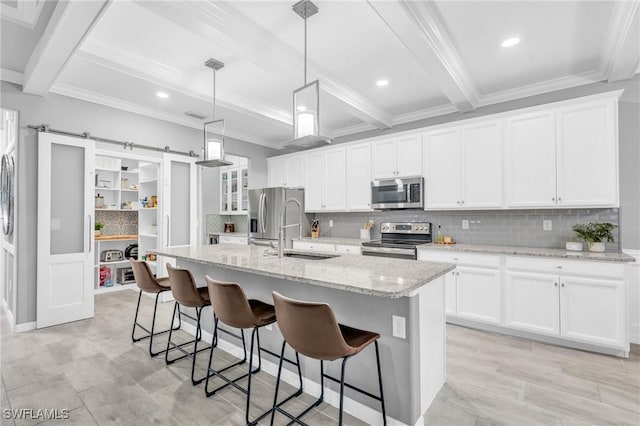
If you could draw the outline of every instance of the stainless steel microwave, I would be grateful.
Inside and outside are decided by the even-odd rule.
[[[400,209],[423,208],[423,177],[408,177],[406,178],[395,178],[372,181],[371,186],[372,203],[371,205],[373,209],[379,209],[383,210],[390,209]]]

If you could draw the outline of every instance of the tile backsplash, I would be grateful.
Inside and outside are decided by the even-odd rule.
[[[563,248],[566,241],[575,240],[575,233],[570,229],[573,224],[592,222],[608,222],[619,225],[619,208],[607,208],[605,209],[570,209],[466,211],[427,212],[420,210],[404,210],[378,211],[367,213],[323,213],[314,215],[320,220],[320,236],[359,238],[359,230],[370,218],[376,222],[372,234],[372,239],[380,238],[379,224],[386,221],[395,222],[414,222],[423,221],[432,223],[434,237],[440,225],[442,234],[450,236],[458,243],[518,246],[550,248]],[[615,243],[607,243],[607,250],[619,250],[619,231],[617,227],[614,231]],[[543,231],[543,220],[552,220],[552,231]],[[462,229],[462,220],[469,220],[469,229]],[[329,220],[333,220],[333,227],[329,228]]]
[[[230,215],[208,214],[206,217],[206,229],[207,233],[224,232],[224,223],[230,222],[234,223],[235,232],[246,233],[248,232],[248,215]]]
[[[138,211],[123,211],[115,210],[111,211],[107,210],[95,210],[96,217],[95,220],[104,223],[104,227],[101,232],[104,236],[121,235],[138,235]]]

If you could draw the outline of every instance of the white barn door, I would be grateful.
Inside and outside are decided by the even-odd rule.
[[[38,137],[38,213],[37,286],[37,328],[41,328],[93,317],[94,313],[94,178],[95,142],[91,140],[74,138],[41,132]]]

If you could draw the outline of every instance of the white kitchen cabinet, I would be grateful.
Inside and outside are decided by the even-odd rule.
[[[371,145],[367,143],[348,147],[346,154],[346,183],[347,181],[346,207],[348,211],[371,211]]]
[[[540,111],[511,117],[506,119],[506,189],[507,207],[518,208],[540,206],[555,206],[556,186],[555,115],[553,111]]]
[[[246,215],[248,210],[248,166],[242,166],[240,167],[225,167],[220,170],[220,214],[227,215]]]
[[[451,263],[456,265],[456,269],[445,275],[445,307],[447,315],[488,323],[499,324],[501,320],[501,277],[500,268],[501,260],[499,255],[491,255],[423,249],[418,249],[418,260]]]
[[[601,101],[560,108],[556,110],[557,136],[557,205],[565,207],[594,206],[618,206],[618,200],[617,105],[617,101],[611,100]]]
[[[379,179],[401,177],[422,176],[422,134],[413,134],[385,140],[377,141],[372,143],[372,171],[373,179]]]
[[[302,153],[282,156],[267,158],[268,166],[268,187],[289,187],[293,188],[300,187],[304,187],[304,157]]]
[[[219,244],[237,244],[244,245],[248,244],[248,238],[246,235],[242,236],[238,235],[220,235],[219,234],[218,239]]]
[[[570,340],[628,350],[624,277],[624,265],[574,261],[507,257],[506,262],[506,277],[505,296],[506,326],[566,338]]]
[[[538,207],[575,207],[618,206],[617,99],[603,100],[513,116],[506,119],[506,171],[507,207],[519,208]]]
[[[333,211],[342,211],[346,210],[346,148],[336,148],[308,153],[305,157],[305,181],[309,183],[305,186],[305,211],[310,212]]]
[[[357,245],[337,244],[335,246],[335,251],[339,253],[357,254],[361,254],[361,246]]]
[[[460,198],[459,194],[461,181],[460,164],[460,131],[457,127],[433,132],[425,134],[425,180],[424,184],[425,204],[425,209],[454,209],[460,207]]]
[[[314,251],[325,252],[335,252],[336,250],[334,244],[303,241],[299,241],[293,240],[293,249],[302,250]]]
[[[499,324],[501,321],[501,282],[499,269],[461,266],[458,266],[456,276],[457,280],[456,291],[457,316],[479,321]]]
[[[501,121],[491,120],[476,123],[458,128],[439,130],[425,135],[425,210],[471,208],[478,209],[502,207],[502,183],[503,179],[502,166],[502,132]]]
[[[624,347],[627,338],[624,289],[624,282],[607,279],[593,279],[566,275],[560,277],[560,288],[561,336],[573,339],[618,347]]]
[[[528,272],[511,271],[507,270],[505,274],[505,325],[513,328],[551,335],[558,335],[560,331],[559,292],[559,279],[557,275]]]

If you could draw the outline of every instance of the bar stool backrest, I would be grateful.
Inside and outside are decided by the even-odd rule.
[[[135,281],[138,287],[145,292],[155,293],[168,289],[165,287],[161,286],[153,275],[149,266],[145,261],[140,261],[132,259],[129,259],[133,272]]]
[[[346,343],[332,310],[328,304],[324,303],[308,302],[291,299],[273,291],[273,296],[278,326],[287,343],[296,351],[314,359],[327,360],[333,360],[354,354],[357,350]]]
[[[169,276],[169,282],[173,296],[180,305],[187,307],[201,307],[207,304],[207,301],[198,293],[194,278],[190,271],[186,269],[174,268],[171,264],[167,263],[167,269]]]
[[[216,316],[224,323],[235,328],[251,328],[255,326],[256,320],[244,291],[239,284],[217,281],[210,277],[206,276],[210,299]]]

